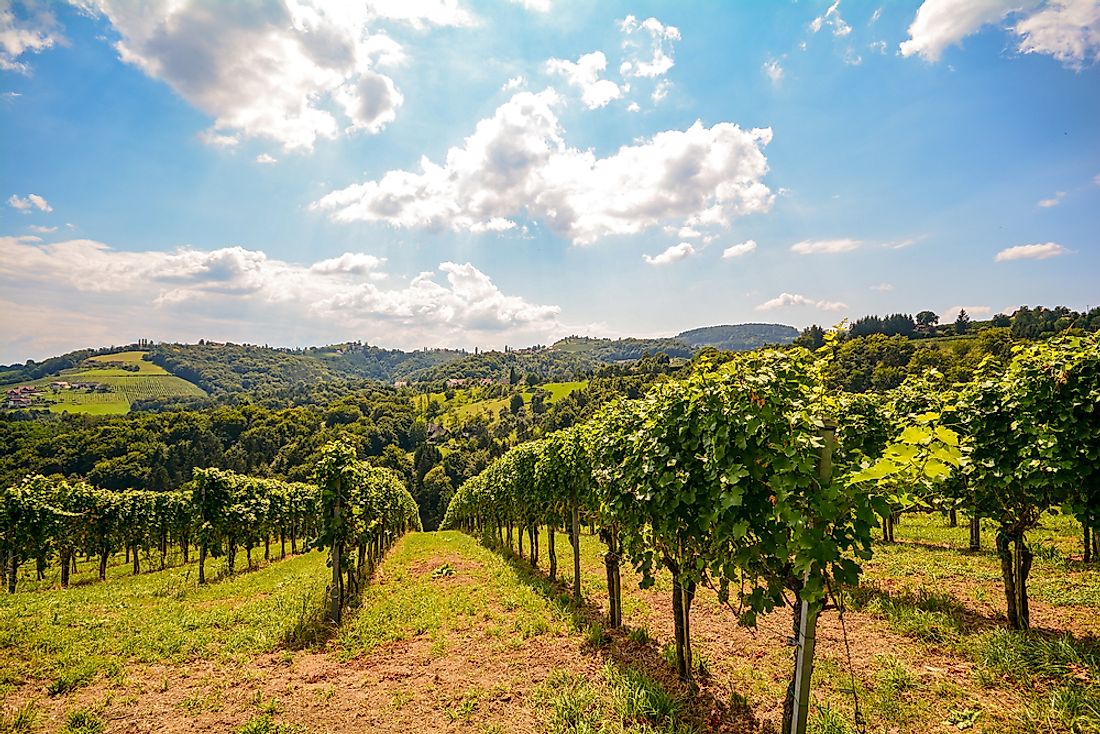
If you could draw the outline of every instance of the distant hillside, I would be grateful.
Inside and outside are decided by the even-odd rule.
[[[518,379],[523,379],[532,374],[541,382],[561,382],[582,378],[600,366],[601,362],[590,355],[566,352],[545,348],[533,348],[506,352],[492,351],[466,356],[450,363],[412,373],[409,378],[414,381],[441,381],[449,379],[488,379],[501,382],[509,378],[510,372],[514,370]]]
[[[390,381],[404,379],[417,372],[458,361],[468,354],[464,351],[449,349],[428,349],[409,352],[385,349],[356,342],[305,349],[303,354],[317,359],[334,371],[346,377]]]
[[[639,359],[644,356],[663,353],[671,357],[690,358],[695,350],[683,340],[671,338],[644,339],[634,338],[613,339],[573,336],[558,341],[550,348],[555,351],[586,355],[602,362],[619,362]]]
[[[724,325],[698,328],[680,333],[674,338],[697,348],[709,346],[726,351],[746,351],[768,345],[782,345],[792,343],[799,335],[798,329],[788,325],[750,323],[748,324]]]
[[[257,346],[206,342],[198,344],[161,344],[152,348],[148,359],[171,373],[197,385],[212,394],[218,394],[272,390],[288,387],[300,382],[315,382],[339,379],[341,375],[315,358],[292,352]]]

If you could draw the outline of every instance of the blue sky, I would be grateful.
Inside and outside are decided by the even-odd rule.
[[[1100,300],[1100,0],[933,0],[906,2],[583,3],[558,0],[381,0],[355,5],[317,0],[267,0],[248,4],[90,0],[73,4],[0,2],[0,315],[0,362],[143,338],[305,345],[355,339],[390,347],[527,345],[574,333],[608,336],[672,334],[701,325],[755,321],[827,324],[873,312],[933,310],[950,319],[962,306],[978,318],[1022,304],[1096,305]]]

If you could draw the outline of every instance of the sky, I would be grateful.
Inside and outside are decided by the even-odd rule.
[[[134,342],[211,340],[298,347],[356,340],[390,348],[527,346],[567,336],[662,336],[705,325],[748,322],[830,325],[870,313],[934,311],[948,322],[963,308],[976,319],[1024,305],[1096,306],[1100,294],[1100,0],[991,0],[682,2],[529,0],[247,0],[74,0],[69,3],[0,0],[0,362],[24,362],[79,348]]]

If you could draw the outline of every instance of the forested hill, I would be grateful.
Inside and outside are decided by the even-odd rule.
[[[611,363],[636,360],[648,355],[663,353],[671,357],[690,358],[695,350],[682,340],[670,338],[641,339],[637,338],[629,338],[615,339],[572,336],[560,340],[551,347],[554,351],[582,355],[592,358],[598,361]]]
[[[768,345],[782,345],[791,343],[799,336],[799,332],[795,327],[779,324],[750,323],[746,324],[711,326],[684,331],[674,338],[696,348],[710,346],[725,351],[745,351]]]
[[[437,382],[452,379],[532,379],[554,381],[578,379],[605,365],[636,361],[647,355],[664,354],[675,359],[688,359],[706,345],[737,352],[769,344],[790,344],[799,333],[792,327],[773,324],[742,324],[695,329],[670,338],[633,338],[611,339],[572,335],[551,346],[475,353],[452,349],[429,349],[410,351],[382,348],[359,342],[295,349],[201,341],[197,344],[139,342],[130,346],[79,350],[38,362],[0,366],[0,385],[28,382],[52,376],[82,364],[87,358],[129,349],[149,352],[147,359],[172,374],[197,385],[212,396],[246,393],[253,395],[271,394],[321,383],[368,380]]]
[[[162,344],[151,348],[149,359],[176,375],[195,383],[212,394],[269,392],[286,389],[301,383],[313,384],[338,380],[372,379],[387,382],[408,377],[412,374],[450,363],[461,358],[463,353],[456,350],[428,350],[408,352],[384,349],[356,342],[297,350],[286,350],[260,346],[202,342],[198,344]]]
[[[516,381],[520,379],[529,379],[538,382],[566,381],[580,379],[603,365],[602,361],[590,355],[559,351],[551,348],[540,347],[520,350],[483,352],[466,356],[459,360],[440,366],[415,372],[409,376],[413,381],[434,382],[453,379],[468,380]]]
[[[334,371],[349,378],[359,378],[386,381],[405,379],[416,373],[460,360],[467,355],[466,351],[450,349],[427,349],[408,352],[395,349],[385,349],[356,342],[307,349],[303,352],[306,356],[315,358]]]

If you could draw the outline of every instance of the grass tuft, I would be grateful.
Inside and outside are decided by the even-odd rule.
[[[32,701],[27,701],[9,717],[0,711],[0,731],[12,734],[29,734],[34,730],[38,715],[37,705]]]
[[[65,726],[61,729],[59,734],[99,734],[105,730],[106,726],[103,720],[95,713],[85,709],[79,709],[70,712],[67,716]]]

